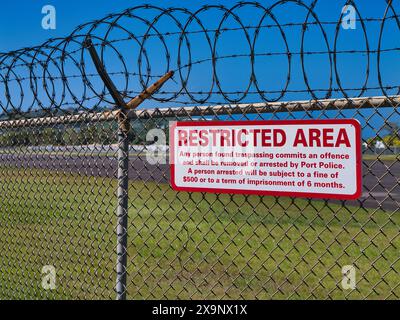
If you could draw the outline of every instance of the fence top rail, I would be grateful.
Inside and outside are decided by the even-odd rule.
[[[296,101],[252,103],[184,107],[170,107],[147,109],[130,110],[127,115],[129,119],[171,118],[177,117],[212,116],[243,114],[260,114],[280,112],[310,111],[329,110],[359,109],[370,108],[397,107],[400,103],[400,95],[387,97],[383,96],[353,98],[312,100]],[[103,122],[116,120],[119,114],[120,110],[112,110],[94,113],[90,112],[83,112],[73,115],[69,115],[26,119],[8,120],[0,121],[0,129],[23,127],[77,123],[92,122]]]

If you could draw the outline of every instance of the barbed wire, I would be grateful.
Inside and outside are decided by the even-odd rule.
[[[399,53],[400,47],[391,34],[394,30],[384,28],[391,22],[400,32],[400,21],[395,8],[396,1],[383,1],[374,4],[383,14],[379,17],[362,17],[356,1],[350,0],[343,1],[343,6],[352,5],[357,13],[354,22],[359,23],[357,36],[364,49],[356,42],[356,48],[339,48],[341,35],[344,31],[342,24],[345,14],[339,9],[336,19],[323,20],[318,10],[318,0],[308,4],[302,0],[279,0],[268,6],[257,2],[240,2],[230,7],[222,5],[205,5],[194,12],[184,8],[163,8],[151,5],[140,5],[79,26],[68,37],[51,39],[41,45],[0,54],[0,118],[13,118],[113,108],[113,101],[98,75],[85,47],[85,41],[89,36],[99,53],[103,64],[125,98],[132,98],[150,85],[152,81],[171,70],[176,72],[174,78],[151,99],[158,103],[196,104],[219,103],[237,104],[249,98],[267,102],[276,102],[286,98],[288,94],[301,93],[314,100],[331,98],[334,94],[347,98],[361,97],[372,90],[386,97],[400,94],[400,86],[387,80],[384,75],[382,54]],[[339,59],[342,55],[363,56],[363,71],[355,76],[363,82],[359,85],[350,84],[348,78],[354,76],[351,72],[343,72]],[[312,75],[314,68],[324,68],[324,80],[316,85]],[[302,13],[293,12],[289,18],[283,13],[287,6],[294,6]],[[279,70],[270,73],[278,76],[279,80],[267,79],[271,65]],[[376,32],[371,32],[369,26],[377,23]],[[249,15],[247,10],[252,10],[251,23],[247,22]],[[266,34],[262,31],[273,29],[275,33]],[[320,63],[315,67],[311,58]],[[283,57],[278,66],[275,60]],[[232,70],[236,70],[236,76],[231,76]]]

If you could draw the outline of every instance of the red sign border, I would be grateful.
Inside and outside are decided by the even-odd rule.
[[[361,137],[361,125],[359,121],[355,119],[327,119],[325,120],[260,120],[238,121],[196,121],[172,122],[170,126],[170,160],[172,160],[170,164],[170,183],[173,190],[187,192],[201,192],[217,194],[243,194],[252,195],[275,196],[281,196],[305,198],[330,199],[343,200],[356,200],[360,198],[362,194],[362,161],[361,146],[362,142]],[[175,164],[174,151],[175,147],[174,143],[175,139],[174,133],[176,127],[194,126],[198,126],[202,127],[207,126],[257,125],[308,125],[315,124],[319,125],[330,124],[347,124],[354,125],[356,132],[356,141],[360,142],[356,145],[356,169],[357,189],[355,194],[351,195],[345,195],[325,193],[298,192],[274,191],[241,190],[237,189],[223,189],[219,190],[214,188],[178,187],[175,182]]]

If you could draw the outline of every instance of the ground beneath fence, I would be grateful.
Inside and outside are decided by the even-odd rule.
[[[7,166],[15,166],[19,168],[29,167],[30,168],[61,171],[67,173],[77,173],[86,176],[95,176],[112,178],[116,178],[117,166],[117,161],[116,156],[95,154],[95,155],[83,154],[77,154],[73,155],[65,154],[32,154],[28,153],[14,154],[9,153],[0,155],[0,165]],[[347,201],[345,203],[357,206],[361,205],[365,207],[374,209],[379,208],[390,211],[395,211],[399,207],[400,199],[400,186],[397,179],[400,177],[400,161],[363,160],[363,194],[359,201]],[[135,181],[152,181],[160,183],[169,183],[169,166],[166,164],[150,165],[146,159],[146,154],[140,155],[131,155],[130,160],[129,179]]]

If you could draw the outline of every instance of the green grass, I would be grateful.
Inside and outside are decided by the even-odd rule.
[[[400,298],[400,245],[400,214],[316,201],[298,199],[250,196],[176,193],[167,185],[152,183],[130,182],[128,294],[129,299],[180,298],[270,299],[341,298]],[[114,298],[115,235],[116,181],[112,179],[89,177],[39,170],[26,170],[0,167],[0,186],[2,194],[0,207],[0,299],[17,298],[59,299],[79,298]],[[351,264],[357,267],[357,291],[344,291],[341,287],[341,266]],[[45,265],[55,265],[57,272],[57,290],[47,292],[41,288],[41,268]]]
[[[364,154],[362,159],[366,161],[373,160],[390,161],[396,161],[400,159],[400,155],[380,155],[368,154]]]
[[[103,151],[85,151],[81,150],[83,151],[68,152],[68,155],[73,157],[76,156],[89,156],[110,157],[116,157],[116,151],[105,150]],[[361,158],[365,161],[373,161],[377,160],[384,161],[396,161],[400,159],[400,154],[385,155],[367,154],[363,154]],[[64,152],[60,151],[50,151],[36,150],[34,154],[49,155],[55,156],[60,155],[64,155]],[[17,151],[13,150],[13,154],[16,155],[20,154],[23,155],[29,154],[31,152],[27,148],[21,147]],[[130,152],[130,156],[139,156],[143,157],[146,156],[146,152]],[[0,155],[3,154],[7,155],[11,151],[4,150],[0,150]]]

